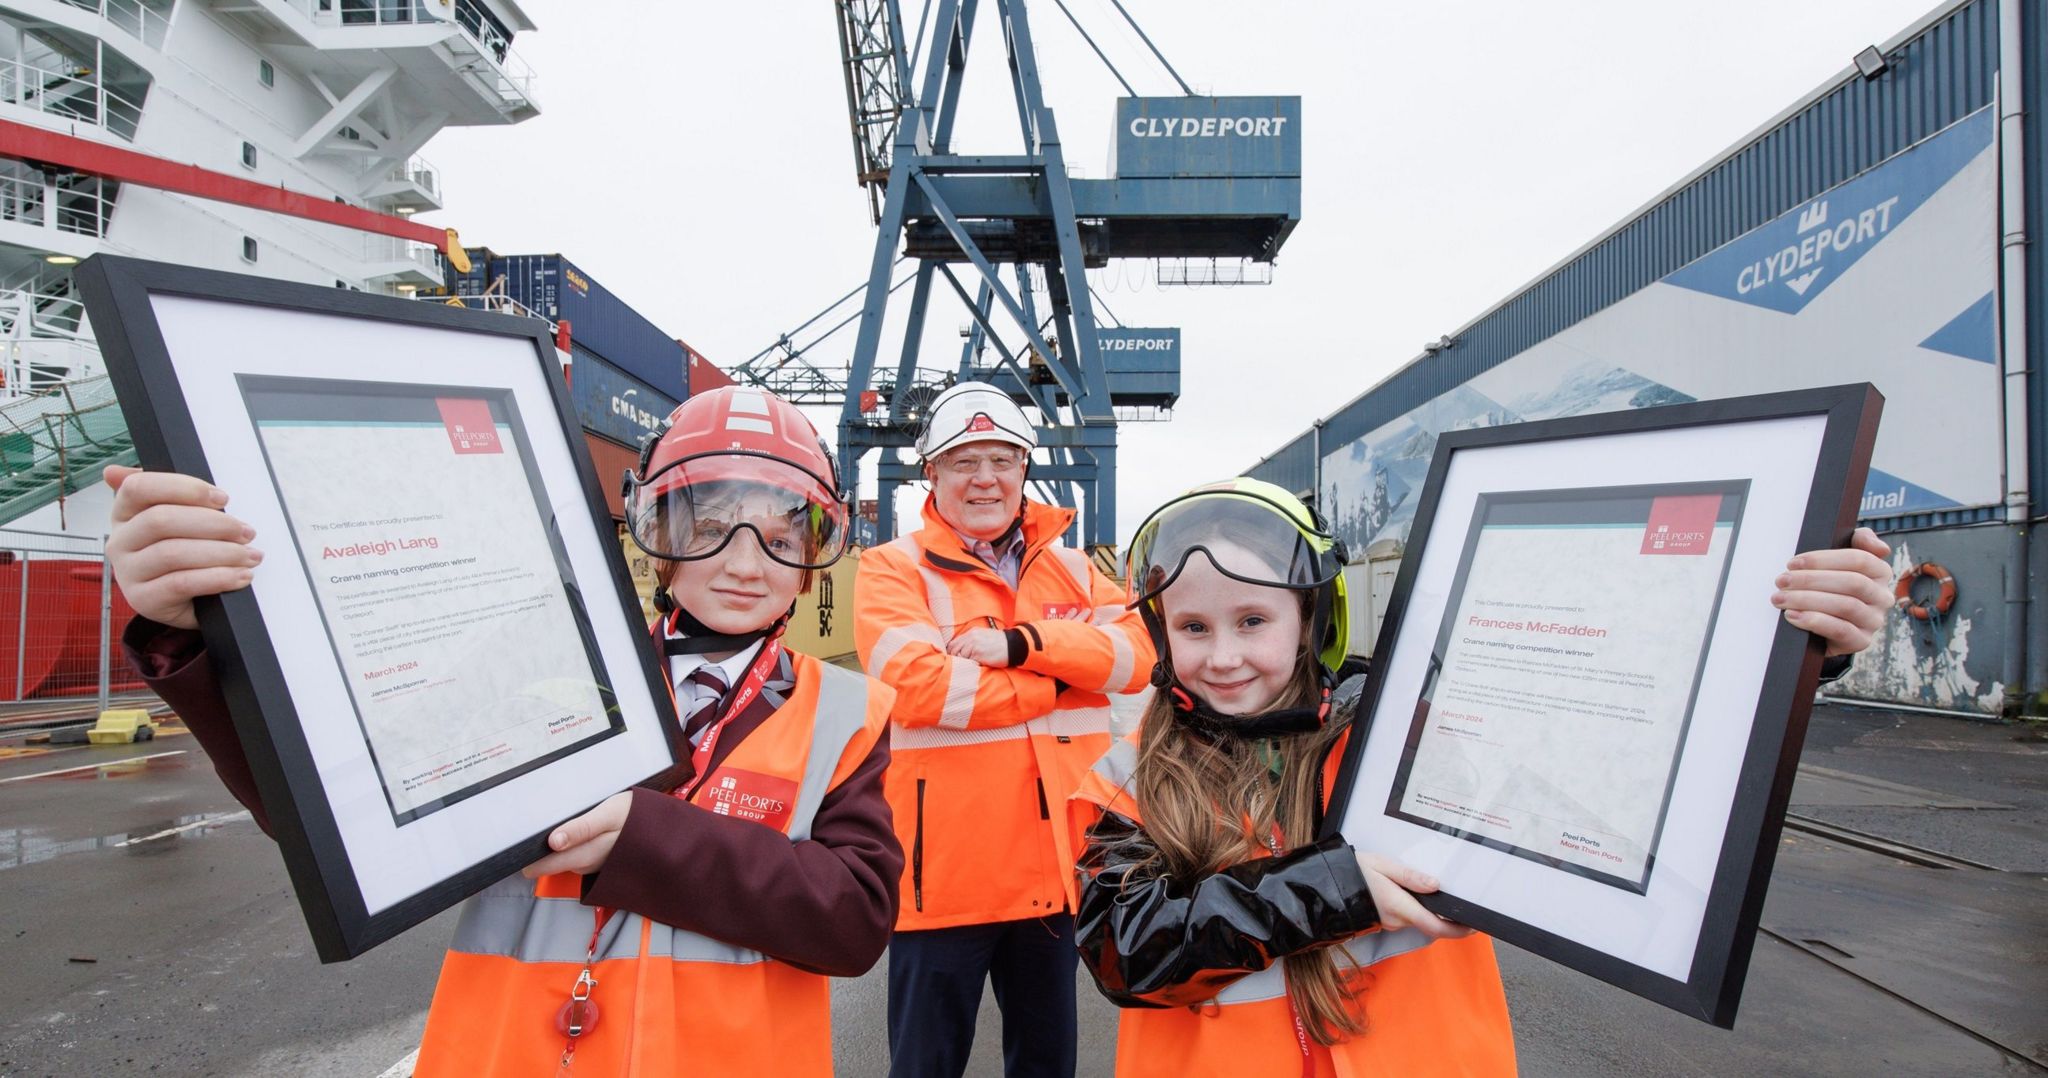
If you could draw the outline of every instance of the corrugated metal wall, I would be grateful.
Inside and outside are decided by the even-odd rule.
[[[1296,493],[1313,492],[1316,484],[1315,436],[1312,430],[1299,436],[1280,450],[1245,473],[1247,476],[1276,484]]]
[[[1890,55],[1891,70],[1876,80],[1852,79],[1724,160],[1549,276],[1524,290],[1459,333],[1451,347],[1410,364],[1373,391],[1326,419],[1324,443],[1343,445],[1626,297],[1723,244],[1916,143],[1992,101],[1997,63],[1997,0],[1980,0],[1959,9]],[[2040,12],[2046,0],[2030,0],[2036,103],[2045,37]],[[1290,467],[1307,434],[1258,466],[1268,472]],[[2037,475],[2048,475],[2039,455],[2044,451],[2036,439]],[[1305,485],[1290,474],[1281,483],[1293,489]],[[2041,109],[2036,105],[2029,123],[2038,131]],[[2042,272],[2034,272],[2033,287],[2043,288]],[[2043,398],[2041,379],[2036,379],[2037,402]],[[2031,253],[2040,264],[2040,244]]]

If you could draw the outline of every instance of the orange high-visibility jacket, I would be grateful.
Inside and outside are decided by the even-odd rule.
[[[1359,968],[1350,978],[1367,1023],[1365,1031],[1330,1047],[1307,1042],[1314,1075],[1348,1078],[1388,1075],[1512,1076],[1517,1072],[1512,1029],[1490,937],[1479,935],[1432,942],[1413,929],[1365,932],[1339,944]],[[1115,1073],[1121,1078],[1148,1076],[1239,1078],[1301,1078],[1305,1064],[1281,962],[1231,982],[1210,1001],[1188,1007],[1122,1009],[1119,1014]],[[1089,810],[1075,814],[1078,826],[1107,810],[1143,826],[1135,788],[1136,734],[1119,742],[1089,771],[1074,799]],[[1343,752],[1341,738],[1324,765],[1323,796],[1327,804]]]
[[[886,794],[907,859],[897,929],[918,930],[1041,917],[1074,908],[1073,849],[1067,803],[1088,768],[1110,746],[1108,693],[1133,692],[1147,684],[1155,654],[1138,614],[1126,608],[1123,589],[1097,571],[1083,552],[1056,545],[1074,512],[1029,501],[1024,502],[1025,553],[1016,589],[972,554],[926,499],[923,529],[863,554],[855,592],[855,642],[866,672],[897,689]],[[947,654],[945,644],[962,631],[984,627],[1020,630],[1029,650],[1020,666],[995,669]]]
[[[609,919],[598,941],[592,997],[600,1012],[595,1026],[577,1040],[572,1071],[577,1074],[644,1077],[753,1071],[770,1054],[777,1074],[830,1075],[832,1066],[828,980],[756,952],[619,911]],[[419,1076],[555,1075],[566,1042],[554,1021],[584,965],[595,921],[593,908],[580,903],[581,876],[564,872],[531,882],[515,875],[485,890],[465,904],[434,995],[415,1073]],[[732,749],[689,799],[709,811],[721,811],[721,778],[727,772],[749,772],[746,788],[792,790],[785,831],[793,841],[805,840],[822,799],[856,770],[886,731],[892,691],[864,677],[791,653],[795,684],[783,705]],[[676,887],[710,887],[717,881],[677,880]]]

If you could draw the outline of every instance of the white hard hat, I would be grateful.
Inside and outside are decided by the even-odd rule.
[[[956,445],[980,441],[999,441],[1017,446],[1028,452],[1036,447],[1036,430],[1018,405],[1004,392],[987,383],[968,381],[951,386],[932,400],[915,447],[921,458],[928,461]]]

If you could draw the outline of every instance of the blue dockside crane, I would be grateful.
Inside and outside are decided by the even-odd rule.
[[[838,452],[843,481],[854,490],[864,456],[879,448],[877,538],[894,536],[893,494],[901,483],[920,479],[919,467],[898,452],[913,444],[921,407],[941,386],[918,380],[919,350],[935,287],[943,283],[972,318],[955,377],[989,380],[1041,415],[1040,442],[1050,457],[1030,474],[1054,500],[1071,507],[1082,494],[1081,540],[1089,546],[1114,543],[1117,408],[1171,405],[1178,393],[1179,331],[1102,326],[1085,272],[1120,258],[1270,264],[1300,217],[1300,98],[1196,96],[1117,0],[1110,0],[1184,91],[1180,97],[1142,97],[1109,65],[1130,96],[1117,101],[1117,164],[1112,179],[1070,178],[1053,111],[1044,102],[1025,0],[927,0],[912,44],[928,42],[915,84],[898,0],[838,0],[837,7],[858,180],[867,187],[878,230],[851,365],[844,382],[821,386],[810,363],[747,364],[734,372],[820,403],[835,397],[841,408]],[[1023,149],[1013,154],[966,154],[955,149],[955,122],[979,15],[992,15],[1001,36]],[[889,297],[904,284],[911,285],[907,324],[892,376],[877,370]],[[1054,0],[1099,57],[1110,63],[1062,0]],[[782,359],[801,359],[783,337]],[[900,281],[894,275],[903,261],[915,265]]]

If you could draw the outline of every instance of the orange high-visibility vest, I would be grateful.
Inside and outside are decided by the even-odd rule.
[[[970,552],[927,500],[923,529],[863,554],[856,583],[855,642],[866,672],[897,689],[886,792],[906,858],[897,929],[918,930],[1042,917],[1074,908],[1073,848],[1067,803],[1091,763],[1110,747],[1109,693],[1133,692],[1147,684],[1155,654],[1138,614],[1126,608],[1123,589],[1094,570],[1084,552],[1054,545],[1073,520],[1073,511],[1026,501],[1023,531],[1027,546],[1015,589]],[[966,630],[1028,624],[1032,648],[1021,668],[993,668],[947,654],[945,644]]]
[[[618,911],[603,927],[592,969],[599,1020],[575,1045],[574,1074],[643,1077],[755,1072],[769,1058],[776,1074],[830,1075],[832,1067],[828,979],[746,949]],[[531,881],[515,875],[483,891],[465,905],[433,999],[415,1073],[422,1078],[448,1075],[555,1075],[566,1040],[554,1021],[584,965],[594,926],[594,908],[580,903],[581,876],[566,872]],[[823,797],[854,773],[886,730],[891,691],[858,674],[791,653],[795,684],[783,705],[738,743],[691,795],[690,802],[721,814],[746,815],[755,802],[737,803],[733,790],[788,803],[766,805],[793,841],[805,840]],[[676,880],[676,887],[706,890],[706,901],[745,901],[745,896],[718,893],[716,879]]]
[[[1516,1067],[1512,1030],[1491,939],[1482,935],[1432,942],[1413,929],[1363,933],[1339,945],[1359,968],[1349,976],[1366,1019],[1365,1031],[1331,1047],[1308,1043],[1315,1075],[1345,1078],[1392,1075],[1515,1075]],[[1304,1063],[1281,962],[1228,984],[1214,999],[1192,1007],[1120,1010],[1115,1073],[1121,1078],[1146,1076],[1256,1078],[1301,1078]],[[1135,791],[1137,744],[1136,736],[1118,742],[1091,770],[1076,795],[1076,801],[1112,811],[1143,826]],[[1341,739],[1324,768],[1323,795],[1327,803],[1342,754]]]

